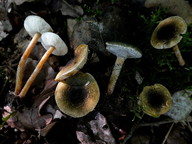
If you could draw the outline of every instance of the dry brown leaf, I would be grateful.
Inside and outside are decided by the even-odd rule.
[[[91,140],[90,136],[80,131],[76,131],[77,138],[81,143],[82,144],[96,144]]]
[[[95,138],[97,142],[98,143],[102,142],[111,144],[115,144],[115,140],[111,132],[109,125],[108,126],[106,118],[102,115],[103,114],[98,113],[97,114],[95,118],[95,120],[91,120],[89,123],[91,127],[91,129],[93,133],[95,136]]]
[[[54,81],[53,78],[51,82],[51,80],[45,84],[47,89],[42,91],[42,93],[34,98],[35,100],[31,107],[25,107],[21,110],[16,112],[13,116],[6,121],[8,125],[9,125],[13,128],[16,128],[20,130],[30,129],[35,130],[39,130],[46,126],[47,125],[52,121],[54,113],[52,114],[45,114],[41,115],[40,112],[43,107],[47,102],[52,95],[53,97],[55,86],[56,86],[56,82],[52,82]],[[12,111],[12,109],[10,106],[6,106],[4,107],[5,111],[3,114],[3,117],[5,117],[9,115]]]

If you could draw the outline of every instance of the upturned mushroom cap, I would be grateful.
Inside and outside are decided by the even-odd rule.
[[[161,49],[170,48],[174,46],[180,42],[182,38],[182,35],[180,34],[184,34],[187,30],[187,26],[185,22],[182,17],[177,16],[173,16],[168,18],[167,18],[160,22],[155,29],[152,34],[151,39],[151,44],[154,48]]]
[[[149,86],[145,86],[139,97],[140,103],[141,106],[144,112],[149,115],[153,117],[159,117],[160,115],[165,113],[171,108],[172,104],[172,100],[171,95],[167,88],[160,84],[154,84],[156,85]]]
[[[55,79],[56,81],[60,81],[65,79],[75,74],[83,67],[87,60],[88,54],[88,45],[82,44],[78,46],[75,50],[74,58],[65,66],[63,67],[57,75]]]
[[[38,16],[32,15],[29,16],[28,15],[24,21],[24,25],[25,29],[32,38],[36,33],[44,34],[42,33],[46,32],[52,32],[53,30],[49,24],[42,18]]]
[[[59,82],[56,88],[55,93],[55,98],[57,105],[62,112],[72,117],[80,117],[84,116],[93,110],[99,101],[100,93],[98,85],[96,81],[92,75],[88,73],[84,73],[78,72],[77,74],[70,77],[64,82]]]
[[[118,42],[106,42],[107,47],[106,48],[107,50],[118,57],[122,57],[126,59],[129,58],[141,58],[142,56],[142,55],[139,49],[136,48],[130,45],[124,43]]]
[[[46,32],[42,34],[41,39],[42,41],[41,42],[44,48],[47,50],[51,47],[55,47],[55,51],[54,49],[53,53],[55,55],[61,56],[64,55],[68,52],[68,49],[64,41],[56,34],[52,32]]]

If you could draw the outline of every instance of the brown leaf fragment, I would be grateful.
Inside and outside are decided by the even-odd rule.
[[[98,22],[94,18],[88,17],[84,16],[86,17],[84,17],[74,25],[73,33],[72,34],[70,39],[70,43],[71,47],[75,49],[78,46],[83,43],[89,45],[89,48],[95,52],[97,52],[105,55],[109,55],[109,52],[106,50],[105,45],[102,38],[100,30],[100,26]]]
[[[106,118],[102,115],[103,114],[98,113],[97,114],[95,118],[95,120],[91,120],[89,123],[91,127],[91,129],[95,137],[96,141],[98,141],[98,143],[102,142],[106,143],[115,144],[115,140],[111,132],[109,125],[108,126]]]
[[[48,133],[56,123],[56,121],[54,122],[52,122],[47,125],[47,126],[40,130],[40,135],[42,136],[46,136]]]
[[[83,10],[80,6],[76,5],[72,5],[67,2],[64,0],[55,0],[53,1],[45,2],[46,5],[51,5],[51,8],[54,12],[61,11],[62,15],[67,16],[75,17],[79,17],[79,16],[83,15]]]
[[[44,113],[46,114],[40,114],[41,109],[42,109],[47,102],[52,95],[53,97],[55,85],[52,85],[52,86],[41,94],[37,96],[36,97],[34,102],[30,108],[29,107],[25,107],[21,110],[20,111],[16,111],[16,113],[6,121],[8,125],[9,125],[13,128],[16,128],[22,131],[26,129],[36,130],[40,130],[41,129],[47,125],[52,121],[53,117],[54,114]],[[5,117],[11,113],[12,112],[13,112],[12,108],[10,106],[6,106],[4,107],[5,111],[3,114],[3,117]]]
[[[76,131],[77,138],[81,143],[82,144],[95,144],[92,140],[89,135],[85,134],[85,133],[80,131]]]
[[[12,29],[12,26],[7,16],[7,14],[6,10],[2,5],[0,2],[0,41],[6,37],[8,36],[8,31],[9,33]]]

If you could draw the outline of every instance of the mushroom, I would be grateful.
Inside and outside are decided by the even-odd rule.
[[[115,86],[117,80],[121,71],[124,61],[128,58],[141,58],[142,56],[141,51],[136,48],[130,45],[124,43],[118,42],[106,42],[107,47],[106,48],[108,51],[117,56],[115,64],[109,81],[108,87],[107,94],[110,95],[113,93]]]
[[[80,45],[76,48],[74,54],[75,52],[74,56],[75,55],[73,59],[65,66],[63,67],[57,75],[55,79],[57,81],[61,81],[69,77],[70,76],[75,74],[83,67],[87,60],[88,54],[88,45],[82,44]]]
[[[187,26],[185,22],[182,17],[176,16],[172,16],[170,17],[165,19],[159,23],[153,32],[151,38],[151,44],[154,48],[159,49],[163,49],[172,48],[173,46],[173,50],[178,60],[180,66],[184,66],[185,64],[185,63],[184,59],[183,59],[179,49],[178,44],[180,42],[182,38],[182,34],[186,33],[187,30]]]
[[[45,32],[47,33],[43,33],[41,37],[41,42],[44,47],[47,51],[46,52],[43,56],[40,61],[37,65],[35,69],[27,81],[20,94],[19,95],[22,99],[25,96],[29,88],[33,82],[37,75],[40,71],[46,61],[50,55],[51,54],[53,54],[59,56],[65,55],[68,51],[68,49],[65,43],[57,34],[50,32]]]
[[[29,15],[24,21],[24,25],[25,29],[32,38],[32,39],[27,47],[20,60],[19,63],[17,70],[16,79],[15,93],[17,96],[20,92],[22,88],[22,80],[23,76],[24,66],[28,57],[38,40],[41,36],[42,33],[50,31],[53,31],[51,27],[45,20],[38,16],[33,15]]]
[[[75,118],[84,116],[93,110],[96,106],[99,100],[100,94],[99,88],[97,83],[93,76],[91,74],[87,73],[78,72],[78,73],[68,78],[64,81],[63,82],[59,82],[56,88],[55,93],[55,97],[56,103],[59,109],[64,113],[72,117],[76,117]]]
[[[142,92],[140,93],[139,98],[139,103],[141,106],[144,112],[150,116],[154,117],[158,117],[163,114],[167,112],[171,108],[172,104],[172,100],[171,95],[168,89],[162,85],[160,84],[156,84],[149,86],[145,86]]]

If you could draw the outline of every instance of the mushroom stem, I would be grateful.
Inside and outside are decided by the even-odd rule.
[[[116,83],[121,71],[123,64],[125,60],[125,58],[121,57],[117,57],[113,70],[110,78],[109,81],[108,87],[107,94],[110,95],[113,93]]]
[[[19,62],[19,64],[17,68],[16,79],[15,93],[17,96],[20,92],[22,88],[22,80],[23,76],[24,66],[29,55],[34,47],[38,40],[41,36],[41,34],[40,33],[36,33],[33,37],[31,41],[27,47],[21,58]]]
[[[179,49],[178,45],[175,45],[173,48],[173,50],[176,56],[180,66],[184,66],[185,64],[185,62],[183,58]]]
[[[24,98],[26,94],[31,85],[38,74],[42,68],[44,64],[50,55],[55,49],[55,47],[50,47],[43,56],[33,72],[27,81],[20,94],[19,93],[19,97],[23,98],[23,96]]]

